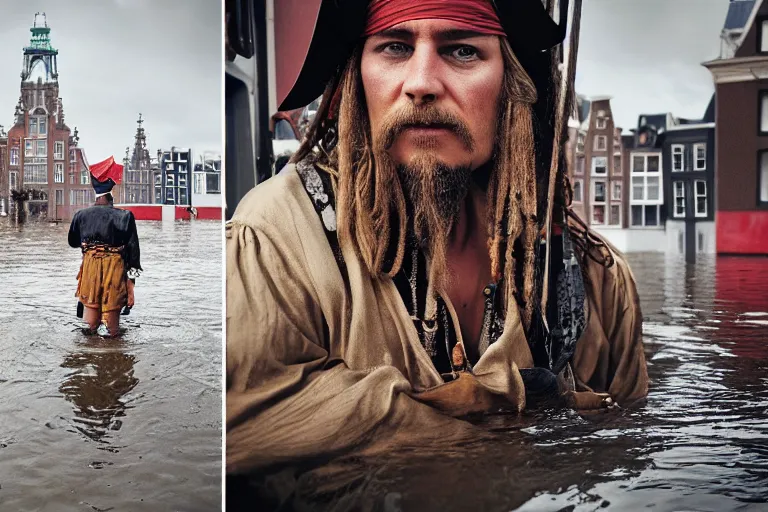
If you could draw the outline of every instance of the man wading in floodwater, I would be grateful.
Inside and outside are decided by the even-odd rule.
[[[275,466],[323,458],[384,443],[390,448],[426,438],[444,441],[471,424],[451,418],[505,408],[517,411],[547,398],[583,410],[629,404],[646,396],[648,382],[641,330],[641,315],[634,280],[625,259],[572,214],[564,153],[563,103],[558,104],[559,77],[551,49],[563,41],[565,30],[551,19],[539,0],[394,0],[352,1],[324,0],[304,67],[281,109],[288,110],[307,104],[325,90],[322,105],[303,144],[284,171],[247,194],[227,227],[227,467],[229,474],[264,471]]]
[[[72,220],[68,236],[69,246],[82,249],[83,261],[77,277],[78,283],[76,295],[84,307],[84,319],[91,330],[102,336],[116,336],[119,331],[120,310],[125,306],[129,309],[134,306],[134,283],[141,271],[139,242],[134,215],[129,211],[114,208],[111,190],[121,179],[123,167],[110,158],[90,167],[92,185],[96,194],[95,206],[77,211]]]

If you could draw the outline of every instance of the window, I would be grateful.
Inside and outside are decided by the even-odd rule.
[[[759,134],[762,135],[768,135],[768,90],[760,91],[759,98],[759,121],[760,119]]]
[[[607,157],[592,157],[592,175],[607,175]]]
[[[684,170],[684,149],[685,149],[683,145],[676,144],[672,146],[672,172],[680,172]]]
[[[677,218],[685,217],[685,195],[684,182],[680,181],[673,182],[674,200],[674,209],[673,216]]]
[[[707,217],[707,190],[706,181],[702,180],[695,180],[694,183],[695,205],[695,217]]]
[[[10,165],[19,165],[19,148],[17,147],[13,147],[10,152]]]
[[[173,204],[174,200],[174,191],[172,188],[168,188],[167,190],[166,188],[166,203],[168,203]]]
[[[169,187],[173,187],[174,185],[174,175],[172,174],[167,174],[166,177],[166,186]]]
[[[585,157],[583,156],[577,156],[575,174],[583,175],[584,174],[585,166]]]
[[[699,143],[694,145],[694,170],[698,171],[706,169],[706,143]]]
[[[221,176],[220,172],[210,172],[206,174],[206,193],[215,193],[220,194],[220,182]]]
[[[38,121],[36,117],[30,117],[29,120],[29,136],[34,136],[38,135],[38,125],[37,123]]]
[[[71,172],[69,176],[70,176],[70,184],[74,185],[75,183],[75,173],[73,172]]]
[[[596,119],[596,129],[606,129],[607,125],[607,118],[601,116]]]
[[[47,168],[46,164],[25,164],[24,169],[24,182],[30,184],[47,184]]]
[[[54,166],[54,183],[64,183],[64,168],[63,163],[55,163]]]
[[[764,19],[760,21],[760,31],[758,39],[758,53],[764,53],[768,52],[768,19]]]
[[[656,227],[660,225],[659,216],[659,212],[660,206],[656,205],[631,205],[631,223],[633,227]]]
[[[44,117],[40,117],[38,125],[39,129],[39,135],[46,135],[47,133],[46,124],[46,120]]]
[[[47,141],[46,139],[36,140],[36,156],[42,157],[46,157],[47,155]]]
[[[760,163],[759,186],[758,184],[759,192],[759,201],[763,203],[768,203],[768,151],[762,151],[760,154]]]
[[[180,174],[178,178],[178,183],[180,187],[186,187],[187,183],[187,178],[186,174]]]
[[[616,225],[621,226],[621,206],[617,204],[613,204],[610,206],[610,210],[609,225]]]
[[[662,189],[662,175],[660,165],[660,155],[656,153],[633,153],[630,158],[631,166],[630,172],[631,176],[631,188],[630,201],[631,225],[635,227],[653,227],[661,225],[660,217],[661,213],[660,209],[663,202]]]
[[[592,224],[605,224],[606,211],[606,206],[605,204],[607,199],[606,186],[606,182],[602,180],[594,180],[592,183]]]
[[[185,188],[181,188],[183,189],[179,189],[179,204],[186,205],[188,204],[187,197],[187,189]]]
[[[621,182],[614,182],[616,181],[612,182],[611,193],[611,200],[614,201],[621,201]]]
[[[55,141],[54,144],[54,159],[59,160],[63,160],[64,158],[64,142],[62,141]]]
[[[55,192],[55,204],[58,205],[63,205],[63,192],[65,192],[61,189],[56,189]]]
[[[162,177],[160,173],[158,171],[155,175],[155,180],[154,178],[155,185],[161,185],[162,183]]]
[[[16,190],[18,185],[17,183],[18,181],[18,172],[16,171],[11,171],[9,174],[9,186],[11,190]]]
[[[614,155],[613,175],[620,175],[622,174],[621,169],[621,155],[616,154],[618,155]]]
[[[29,139],[25,139],[25,157],[30,156],[34,156],[34,141]]]
[[[205,193],[204,188],[204,174],[195,172],[193,178],[193,194],[201,194]]]
[[[82,185],[86,185],[91,183],[90,174],[88,170],[84,168],[82,168],[80,174],[80,182]]]
[[[607,146],[607,137],[604,135],[597,135],[599,136],[595,136],[594,143],[594,150],[601,151],[602,151],[606,150]]]
[[[583,180],[579,179],[573,181],[573,198],[572,198],[574,202],[583,202]]]
[[[583,133],[579,133],[577,137],[577,148],[576,148],[578,153],[582,153],[584,152],[585,140],[585,134]]]

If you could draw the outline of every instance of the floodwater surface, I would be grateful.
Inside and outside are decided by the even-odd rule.
[[[659,254],[629,254],[628,258],[636,278],[644,316],[644,336],[651,386],[646,406],[583,416],[567,410],[527,411],[521,415],[488,415],[479,423],[494,434],[494,441],[412,447],[374,458],[346,456],[317,468],[296,472],[286,471],[273,478],[273,483],[251,482],[253,489],[270,489],[271,505],[292,509],[412,511],[512,511],[578,511],[617,510],[691,511],[768,510],[768,383],[768,258],[703,258],[694,265]]]
[[[67,246],[68,224],[29,223],[19,228],[0,218],[0,511],[120,511],[169,510],[204,511],[221,509],[221,405],[222,233],[221,222],[137,222],[144,272],[136,281],[136,304],[129,316],[120,317],[124,335],[115,340],[82,334],[82,321],[76,317],[76,277],[81,259],[80,251]]]

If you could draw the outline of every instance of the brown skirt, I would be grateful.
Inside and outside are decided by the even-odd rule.
[[[89,251],[83,254],[83,260],[77,277],[78,281],[76,295],[85,307],[98,309],[102,312],[109,312],[121,309],[127,302],[127,291],[126,278],[123,259],[119,253],[100,251]]]

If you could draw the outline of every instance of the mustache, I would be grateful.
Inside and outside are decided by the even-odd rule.
[[[447,111],[432,106],[426,107],[415,107],[411,105],[386,116],[383,120],[378,144],[382,149],[389,150],[399,135],[408,128],[438,128],[447,129],[459,137],[466,149],[470,152],[474,151],[475,143],[467,125],[457,116]]]

